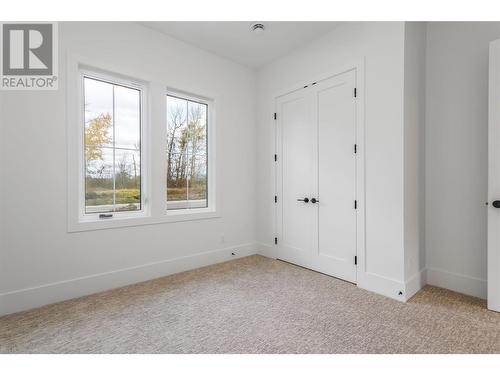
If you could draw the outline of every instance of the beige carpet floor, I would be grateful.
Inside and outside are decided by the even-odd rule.
[[[346,282],[282,262],[258,256],[244,258],[56,304],[0,318],[0,352],[5,353],[492,353],[500,353],[500,314],[486,310],[485,301],[434,287],[427,286],[407,303],[401,303],[360,289]]]

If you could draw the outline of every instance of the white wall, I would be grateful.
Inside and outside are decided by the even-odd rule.
[[[371,276],[371,282],[365,287],[396,298],[399,290],[404,290],[403,211],[403,119],[404,41],[404,23],[383,22],[379,23],[355,22],[340,24],[327,35],[261,69],[258,73],[258,176],[258,238],[267,248],[266,254],[273,256],[272,242],[274,238],[273,225],[273,167],[274,139],[272,118],[274,95],[278,92],[328,72],[351,61],[365,57],[365,87],[366,177],[366,275]]]
[[[0,212],[0,314],[163,275],[172,272],[230,258],[230,250],[237,249],[239,256],[255,252],[256,224],[256,188],[255,73],[246,68],[138,25],[130,23],[61,23],[60,28],[60,75],[59,90],[51,92],[4,92],[1,97],[0,182],[1,201]],[[122,72],[138,78],[156,80],[188,92],[204,94],[215,98],[217,118],[217,187],[224,198],[219,202],[222,218],[76,233],[67,233],[66,187],[67,183],[66,120],[66,53],[70,50],[98,61],[120,65]],[[220,249],[212,253],[200,253]]]
[[[425,209],[425,87],[426,24],[421,22],[406,22],[405,26],[404,93],[404,232],[405,266],[405,280],[408,286],[407,297],[409,297],[420,289],[425,283],[425,225],[424,221]]]
[[[490,41],[500,38],[500,23],[477,22],[443,23],[428,23],[427,41],[426,118],[426,261],[428,269],[428,283],[477,296],[486,297],[487,251],[486,247],[487,221],[485,203],[487,199],[487,149],[488,51]]]

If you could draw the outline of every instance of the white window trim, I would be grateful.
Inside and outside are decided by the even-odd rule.
[[[209,99],[209,96],[188,94],[180,90],[170,90],[168,84],[150,80],[130,77],[138,77],[139,75],[127,71],[122,73],[122,65],[105,62],[97,64],[91,59],[71,54],[68,58],[67,67],[67,153],[68,157],[67,172],[68,179],[67,190],[67,232],[74,232],[156,224],[221,218],[220,210],[217,205],[216,172],[216,157],[215,99]],[[84,206],[84,157],[82,118],[82,72],[87,72],[89,76],[132,87],[142,87],[141,108],[141,184],[142,202],[140,211],[113,213],[113,217],[108,219],[91,218],[87,215],[82,215]],[[166,144],[166,93],[174,93],[193,100],[206,102],[208,106],[208,149],[208,208],[167,210],[166,191],[166,167],[167,163]]]

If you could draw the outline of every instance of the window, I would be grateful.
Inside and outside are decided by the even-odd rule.
[[[70,57],[68,61],[68,76],[76,79],[68,81],[67,91],[68,99],[68,231],[72,232],[171,222],[198,220],[220,217],[217,207],[215,160],[215,100],[169,91],[164,83],[131,77],[91,67],[93,62],[82,62]]]
[[[84,174],[84,215],[100,214],[99,218],[110,218],[115,213],[137,211],[141,211],[143,203],[141,176],[141,89],[134,86],[103,79],[83,74],[83,86]]]
[[[209,113],[208,103],[200,100],[173,94],[168,94],[166,98],[167,118],[167,167],[166,190],[167,210],[175,210],[205,208],[209,207],[208,196],[208,125]]]

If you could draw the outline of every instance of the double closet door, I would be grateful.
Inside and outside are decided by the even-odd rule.
[[[355,85],[356,71],[352,70],[276,98],[277,118],[277,141],[276,184],[277,189],[276,220],[278,258],[305,267],[352,282],[356,283],[356,228],[357,212],[356,189],[356,111]]]

